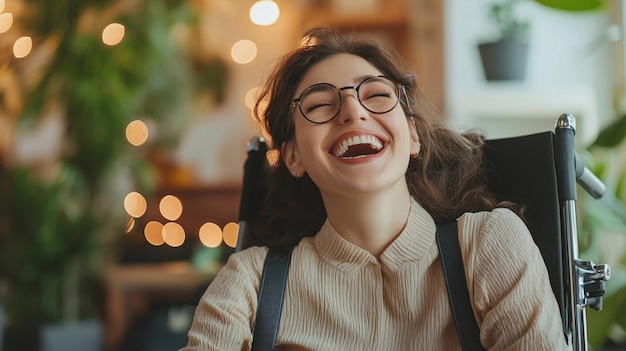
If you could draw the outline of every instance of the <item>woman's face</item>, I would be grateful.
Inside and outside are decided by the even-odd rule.
[[[299,177],[306,172],[319,188],[323,195],[373,192],[398,185],[406,187],[404,175],[411,155],[419,153],[419,140],[414,127],[408,121],[399,103],[386,113],[379,114],[371,112],[359,102],[356,90],[347,88],[341,91],[342,102],[337,115],[334,119],[322,124],[315,124],[306,119],[299,108],[294,108],[295,138],[282,146],[282,156],[292,175]],[[300,97],[303,91],[316,84],[327,83],[339,88],[357,86],[367,78],[383,74],[364,59],[358,56],[347,54],[339,54],[327,58],[315,64],[304,76],[295,93],[294,99]],[[322,116],[332,117],[334,108],[326,106],[332,104],[317,96],[316,89],[309,89],[310,97],[300,102],[302,109],[310,119]],[[384,93],[386,98],[388,91],[373,84],[374,90],[367,88],[363,85],[359,93],[364,104],[377,112],[382,112],[378,106],[377,95]]]

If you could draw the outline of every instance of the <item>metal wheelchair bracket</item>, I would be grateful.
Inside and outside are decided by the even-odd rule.
[[[596,198],[601,197],[605,190],[604,184],[588,170],[584,166],[581,162],[577,165],[574,141],[576,121],[573,115],[563,113],[557,120],[555,128],[555,160],[561,209],[564,251],[564,264],[568,289],[568,297],[566,303],[566,318],[564,326],[568,342],[574,351],[588,351],[587,339],[586,306],[598,311],[602,309],[602,298],[605,293],[605,282],[610,279],[610,267],[605,264],[596,265],[589,261],[583,261],[579,259],[577,228],[575,203],[576,199],[576,183],[580,184],[583,188]]]
[[[605,282],[611,278],[610,266],[606,264],[595,265],[590,261],[583,261],[577,260],[575,264],[578,272],[580,285],[582,286],[584,292],[583,299],[581,302],[581,307],[589,307],[599,312],[602,308],[602,298],[606,292],[605,286]]]

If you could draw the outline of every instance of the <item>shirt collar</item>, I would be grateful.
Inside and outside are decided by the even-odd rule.
[[[433,219],[419,203],[412,199],[408,220],[406,226],[398,236],[383,252],[380,257],[380,261],[367,251],[351,243],[338,234],[327,219],[314,239],[315,247],[322,258],[342,272],[350,274],[369,264],[382,264],[393,270],[401,269],[405,264],[418,261],[423,258],[435,243],[435,231],[436,227]]]

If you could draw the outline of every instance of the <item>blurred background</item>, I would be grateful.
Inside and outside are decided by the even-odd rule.
[[[365,31],[396,47],[414,69],[421,86],[454,128],[482,130],[489,139],[552,130],[560,113],[572,113],[577,119],[576,144],[587,165],[607,184],[608,192],[602,201],[593,200],[580,191],[578,215],[581,257],[611,264],[613,270],[602,312],[588,312],[590,342],[595,349],[625,349],[626,303],[626,213],[624,209],[626,160],[624,20],[626,8],[620,0],[261,0],[0,0],[0,350],[174,350],[184,345],[196,302],[236,243],[239,201],[247,141],[262,131],[250,115],[257,91],[280,56],[295,46],[304,30],[324,24],[345,32]]]

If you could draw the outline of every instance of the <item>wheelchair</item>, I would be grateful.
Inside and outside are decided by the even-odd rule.
[[[575,117],[569,114],[563,114],[557,118],[555,130],[509,138],[487,140],[484,149],[489,176],[488,185],[500,200],[512,201],[524,205],[526,212],[526,223],[542,255],[549,273],[551,287],[559,306],[564,329],[563,334],[573,351],[588,351],[587,338],[586,307],[601,311],[606,281],[610,279],[610,269],[608,265],[581,260],[579,256],[576,215],[577,183],[595,198],[600,198],[605,191],[605,185],[586,167],[575,152],[574,138],[576,127]],[[262,193],[258,183],[258,175],[267,162],[267,147],[262,137],[254,137],[247,145],[248,158],[245,163],[242,193],[239,211],[239,236],[236,251],[245,248],[250,223],[261,203]],[[263,332],[277,333],[282,301],[281,289],[271,286],[271,294],[278,299],[269,302],[259,301],[259,311],[264,310],[264,318],[257,313],[256,326],[262,325]],[[262,285],[276,285],[285,284],[278,278],[273,278]],[[266,262],[265,276],[268,270],[279,269]],[[255,341],[261,332],[255,331]],[[285,261],[289,257],[277,259]],[[279,265],[285,262],[273,262]]]

